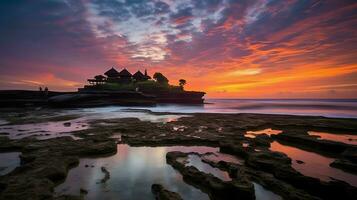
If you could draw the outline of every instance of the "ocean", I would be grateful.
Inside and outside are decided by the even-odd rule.
[[[190,105],[168,104],[159,104],[153,107],[141,107],[144,109],[148,109],[155,112],[165,112],[188,113],[250,113],[273,114],[303,115],[312,116],[319,116],[343,118],[357,118],[357,99],[206,99],[204,105]]]

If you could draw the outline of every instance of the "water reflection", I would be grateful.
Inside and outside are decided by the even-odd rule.
[[[82,130],[87,129],[89,125],[85,122],[79,119],[74,120],[65,121],[57,122],[35,123],[31,124],[13,125],[6,125],[0,127],[0,132],[4,132],[9,134],[7,136],[11,139],[19,139],[31,136],[35,136],[38,139],[47,139],[66,136],[70,136],[74,139],[81,139],[78,137],[76,137],[69,133],[70,132]]]
[[[282,133],[282,130],[276,130],[269,128],[267,129],[266,129],[255,131],[247,131],[245,135],[243,136],[250,138],[255,138],[257,135],[266,134],[270,136],[273,134],[278,134]]]
[[[333,162],[335,159],[323,156],[316,153],[310,152],[293,147],[285,145],[283,145],[276,141],[271,143],[270,150],[282,152],[289,156],[292,160],[292,167],[303,174],[307,176],[318,178],[325,181],[330,181],[332,176],[332,178],[344,181],[354,186],[357,186],[357,176],[343,171],[342,170],[330,167],[329,164]],[[305,163],[300,164],[296,161],[299,160]]]
[[[357,135],[341,134],[336,134],[323,132],[309,131],[308,130],[308,134],[314,136],[318,136],[318,139],[321,139],[335,141],[342,142],[348,144],[357,145]]]
[[[54,113],[52,117],[70,115],[77,115],[80,117],[73,120],[54,122],[35,123],[16,125],[7,125],[8,122],[0,119],[0,133],[6,133],[10,139],[19,139],[31,136],[34,136],[35,138],[40,140],[54,138],[58,137],[69,136],[76,140],[81,138],[75,136],[70,133],[71,132],[87,129],[89,126],[88,121],[102,119],[131,118],[137,118],[143,121],[159,122],[164,123],[176,121],[181,117],[187,117],[190,115],[179,115],[169,114],[157,115],[146,112],[139,110],[130,111],[124,108],[126,107],[110,106],[112,107],[89,108],[85,108],[66,110],[59,110]],[[106,123],[102,123],[102,125],[111,125]],[[35,111],[32,115],[36,115]]]
[[[174,114],[163,114],[157,115],[145,111],[152,107],[138,107],[138,109],[132,109],[132,107],[110,106],[106,107],[88,108],[84,108],[69,110],[64,111],[68,114],[74,114],[81,115],[84,119],[88,120],[105,119],[131,118],[137,118],[142,121],[159,122],[165,123],[169,122],[176,121],[181,117],[187,117],[191,116],[182,114],[178,115]]]
[[[17,167],[20,166],[20,157],[19,157],[21,153],[19,152],[9,152],[5,153],[0,153],[0,174],[1,176],[11,172],[13,170]]]
[[[264,188],[264,187],[257,183],[253,182],[254,187],[255,191],[255,194],[256,200],[282,200],[281,196],[278,195]]]
[[[8,124],[8,121],[1,119],[0,120],[0,125],[3,125]]]
[[[88,190],[87,199],[152,199],[151,188],[151,184],[155,183],[159,183],[171,191],[177,192],[185,199],[208,199],[207,195],[199,190],[187,184],[182,180],[182,176],[169,165],[166,162],[166,153],[170,151],[195,152],[202,154],[211,152],[218,153],[218,148],[198,146],[188,147],[175,146],[173,147],[131,147],[121,143],[118,147],[118,153],[113,156],[105,158],[89,158],[81,159],[78,167],[70,170],[66,181],[55,189],[56,193],[61,194],[74,194],[79,195],[80,188]],[[99,183],[104,176],[100,169],[101,166],[105,166],[110,173],[110,179],[104,184]]]

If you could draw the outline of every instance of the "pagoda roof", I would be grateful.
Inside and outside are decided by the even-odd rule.
[[[132,76],[135,78],[145,78],[146,76],[139,70]]]
[[[105,76],[101,75],[96,75],[94,78],[97,80],[102,80],[106,78]]]
[[[119,76],[122,77],[131,77],[132,75],[128,70],[124,68],[123,70],[119,72]]]
[[[120,75],[118,71],[112,67],[112,68],[108,70],[108,71],[104,73],[107,77],[119,77]]]

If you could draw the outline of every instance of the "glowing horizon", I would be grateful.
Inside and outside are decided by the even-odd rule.
[[[47,86],[52,90],[73,91],[85,84],[87,79],[103,73],[111,67],[126,68],[131,72],[148,70],[149,75],[159,71],[169,78],[171,84],[177,85],[180,78],[187,80],[186,90],[206,91],[207,97],[216,98],[357,98],[357,29],[355,25],[357,18],[357,3],[345,0],[338,1],[330,0],[323,1],[273,0],[154,0],[150,1],[130,0],[99,0],[79,1],[59,0],[41,1],[23,2],[2,1],[0,5],[0,89],[36,89],[40,86]]]

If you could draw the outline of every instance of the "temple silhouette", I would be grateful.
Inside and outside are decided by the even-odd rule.
[[[144,75],[139,69],[136,73],[132,74],[125,68],[123,69],[119,72],[113,67],[112,68],[105,72],[104,75],[106,76],[100,75],[98,75],[94,76],[94,79],[87,79],[90,85],[99,85],[107,83],[116,83],[127,84],[133,82],[141,82],[146,81],[151,79],[151,77],[147,74],[147,70],[145,69]]]
[[[176,85],[169,84],[169,80],[164,75],[159,72],[155,72],[152,79],[148,74],[146,69],[143,74],[140,70],[132,74],[125,67],[119,72],[113,67],[101,75],[97,75],[87,80],[89,84],[85,85],[76,92],[45,91],[20,91],[14,90],[0,91],[0,97],[1,101],[4,106],[26,106],[30,105],[60,107],[90,107],[114,105],[131,106],[151,106],[160,103],[191,104],[203,104],[205,92],[197,91],[187,91],[184,89],[185,80],[181,79],[184,83],[180,82]]]

